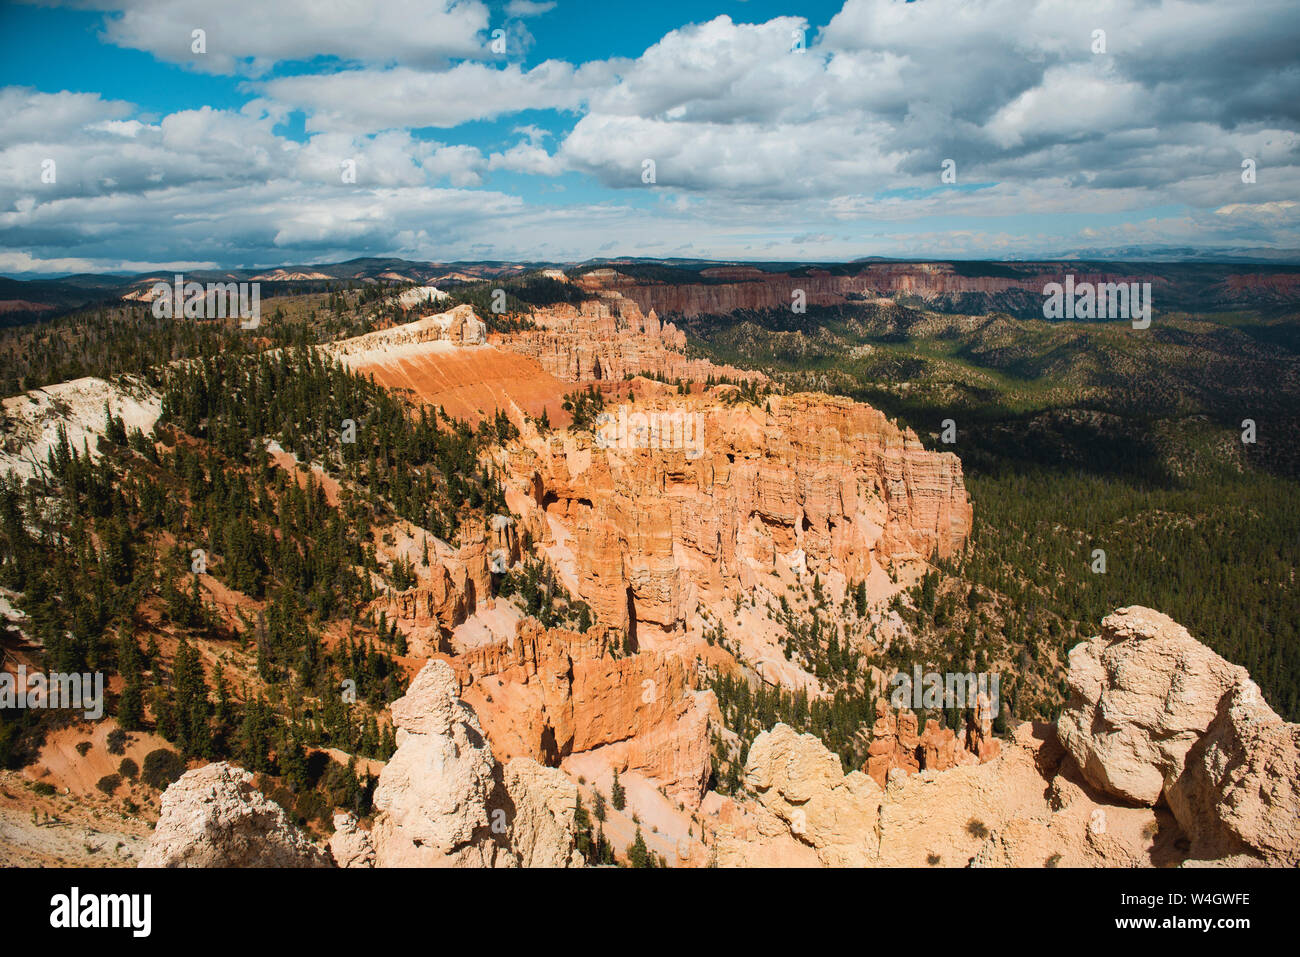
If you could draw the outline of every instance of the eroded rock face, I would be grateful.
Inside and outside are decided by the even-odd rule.
[[[760,375],[684,357],[681,332],[609,289],[597,300],[539,310],[533,317],[539,328],[512,337],[502,345],[534,358],[560,380],[600,386],[606,398],[606,419],[595,437],[585,432],[565,438],[524,428],[523,445],[504,464],[513,491],[532,498],[536,510],[525,517],[536,541],[553,545],[552,522],[565,527],[581,594],[604,623],[621,628],[638,623],[647,635],[677,635],[687,626],[699,591],[749,585],[782,562],[825,575],[833,569],[859,581],[886,561],[950,555],[963,544],[971,528],[971,508],[956,455],[927,451],[914,433],[898,428],[877,410],[850,400],[817,394],[773,396],[754,406],[736,401],[730,385],[690,394],[621,385],[625,376],[644,374],[689,381],[763,379]],[[618,277],[589,274],[581,280],[598,288]]]
[[[606,381],[622,382],[626,376],[647,374],[669,381],[680,379],[703,381],[713,374],[734,381],[766,378],[760,374],[716,364],[704,359],[690,359],[683,353],[686,343],[685,335],[671,323],[661,323],[653,308],[645,315],[636,303],[613,292],[604,292],[600,298],[575,304],[560,304],[535,312],[532,318],[537,328],[512,336],[507,343],[512,350],[536,359],[547,372],[567,382]]]
[[[619,635],[598,625],[584,634],[562,629],[544,629],[534,621],[522,621],[513,640],[486,645],[452,659],[467,701],[471,701],[496,752],[503,757],[527,757],[554,766],[576,755],[597,751],[609,766],[637,773],[689,807],[698,807],[712,769],[708,725],[718,710],[712,691],[695,691],[681,659],[664,653],[646,652],[617,658],[609,651]]]
[[[1166,785],[1165,793],[1172,811],[1192,840],[1192,856],[1211,859],[1244,853],[1255,855],[1269,865],[1294,867],[1300,864],[1300,724],[1284,722],[1260,697],[1252,681],[1236,686],[1221,704],[1220,712],[1199,742],[1187,753],[1182,774]]]
[[[872,730],[872,740],[868,750],[868,759],[863,769],[881,787],[885,786],[889,773],[896,768],[908,773],[916,772],[921,767],[916,753],[920,740],[917,734],[918,720],[916,715],[909,711],[902,711],[896,716],[883,699],[876,702],[876,718]]]
[[[509,464],[512,488],[527,493],[532,505],[525,517],[539,543],[553,545],[552,521],[566,528],[579,591],[602,622],[622,629],[634,622],[646,639],[680,634],[695,611],[699,592],[749,586],[780,563],[824,575],[835,569],[851,580],[862,580],[887,561],[951,555],[962,546],[970,530],[972,513],[956,455],[927,451],[915,434],[897,428],[875,409],[841,398],[809,394],[769,397],[759,405],[729,404],[717,389],[704,395],[651,397],[633,403],[631,415],[679,417],[692,424],[692,443],[677,449],[646,448],[620,434],[603,438],[604,449],[591,434],[580,433],[560,443],[536,443],[532,456],[516,456]]]
[[[139,867],[330,867],[330,856],[298,829],[281,808],[254,787],[251,773],[221,761],[186,773],[164,791],[161,801],[161,815]]]
[[[432,660],[417,674],[406,695],[391,705],[399,747],[382,772],[373,800],[378,813],[373,833],[376,866],[475,867],[580,865],[574,846],[572,805],[576,805],[576,788],[553,775],[527,759],[503,770],[497,763],[473,709],[457,697],[459,683],[453,668],[445,660]]]
[[[991,707],[982,697],[960,738],[952,729],[940,727],[936,721],[928,722],[923,733],[918,735],[918,717],[914,712],[904,709],[895,714],[883,699],[876,702],[876,719],[873,725],[867,760],[862,769],[883,788],[894,770],[910,775],[922,770],[941,771],[956,767],[987,762],[998,756],[1002,747],[992,733]]]
[[[495,786],[494,772],[497,765],[473,711],[457,698],[457,681],[450,665],[435,659],[416,675],[406,694],[391,705],[398,748],[381,773],[373,804],[379,813],[373,833],[377,866],[492,866],[501,847],[490,828],[489,801]]]
[[[869,865],[879,854],[879,808],[883,793],[873,780],[857,770],[844,775],[839,759],[811,734],[801,735],[782,723],[759,735],[751,746],[745,768],[745,785],[756,793],[762,806],[786,823],[794,838],[814,848],[822,865],[859,867]]]
[[[514,759],[504,765],[503,784],[513,810],[510,822],[510,842],[519,866],[552,868],[581,867],[584,863],[575,846],[574,825],[578,794],[577,786],[560,770],[543,766],[529,759]]]
[[[334,832],[328,843],[331,856],[338,867],[345,868],[368,868],[374,866],[375,855],[374,848],[369,831],[361,828],[354,814],[339,811],[333,816]]]
[[[1186,629],[1165,615],[1137,605],[1118,610],[1104,620],[1101,635],[1070,651],[1068,680],[1073,696],[1057,722],[1058,735],[1090,784],[1131,802],[1153,805],[1167,784],[1182,772],[1184,757],[1217,716],[1221,701],[1234,686],[1248,678],[1245,669],[1228,662],[1192,638]]]
[[[1060,738],[1087,780],[1095,786],[1132,802],[1153,805],[1163,796],[1192,845],[1195,858],[1245,857],[1271,864],[1293,865],[1300,861],[1300,725],[1283,722],[1263,700],[1244,668],[1231,664],[1192,638],[1186,630],[1162,614],[1136,606],[1117,611],[1104,621],[1102,635],[1071,650],[1069,682],[1075,694],[1057,725]]]

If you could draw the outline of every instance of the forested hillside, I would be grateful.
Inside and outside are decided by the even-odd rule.
[[[1300,600],[1294,571],[1300,559],[1300,466],[1295,439],[1300,432],[1300,337],[1296,317],[1274,312],[1159,316],[1145,333],[1122,323],[1049,323],[1006,316],[950,316],[896,304],[865,303],[795,314],[787,310],[680,319],[695,350],[714,359],[770,371],[787,389],[825,389],[868,402],[916,430],[928,446],[958,453],[975,508],[975,530],[965,556],[942,566],[939,578],[911,610],[920,640],[938,658],[967,642],[1019,662],[1007,696],[1019,717],[1054,717],[1063,702],[1064,657],[1073,644],[1098,632],[1101,618],[1115,607],[1138,603],[1161,609],[1226,658],[1246,666],[1284,717],[1300,719]],[[946,419],[955,427],[955,442],[942,442]]]

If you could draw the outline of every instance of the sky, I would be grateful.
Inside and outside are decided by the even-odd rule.
[[[850,0],[823,3],[792,0],[273,0],[57,0],[0,6],[0,274],[19,277],[160,269],[262,267],[384,256],[433,261],[486,260],[573,262],[603,256],[842,262],[862,257],[1020,259],[1159,254],[1170,248],[1272,255],[1300,248],[1300,1],[1230,3],[1181,0]]]

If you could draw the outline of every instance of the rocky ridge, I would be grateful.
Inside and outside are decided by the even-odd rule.
[[[856,770],[844,775],[836,757],[817,739],[781,725],[760,735],[751,747],[744,777],[756,803],[714,801],[718,861],[730,865],[779,861],[820,865],[1129,866],[1220,863],[1293,867],[1300,859],[1300,725],[1284,723],[1263,703],[1244,670],[1226,663],[1164,615],[1135,605],[1107,616],[1101,636],[1073,649],[1069,680],[1077,695],[1055,726],[1022,724],[999,754],[985,763],[939,772],[890,768],[883,785]]]
[[[1300,861],[1300,726],[1283,722],[1260,700],[1250,680],[1156,612],[1133,606],[1108,616],[1102,636],[1075,649],[1070,679],[1080,695],[1055,726],[1022,724],[989,761],[942,770],[890,768],[883,786],[863,771],[843,772],[838,758],[815,737],[780,724],[754,739],[745,765],[745,794],[732,799],[709,792],[700,806],[713,860],[720,865],[895,866],[1143,866],[1216,864],[1294,866]],[[313,844],[251,785],[251,774],[221,763],[188,772],[164,794],[163,813],[140,866],[434,866],[438,867],[579,866],[574,833],[578,789],[566,772],[523,757],[498,764],[474,711],[457,694],[461,679],[454,664],[438,659],[426,665],[393,711],[400,730],[398,751],[382,772],[375,800],[378,816],[369,834],[342,815],[327,853]],[[1207,681],[1225,683],[1220,697],[1208,702],[1190,700],[1179,691]],[[1160,775],[1162,801],[1131,796],[1151,780],[1153,770]],[[1152,729],[1174,730],[1167,749],[1149,743]],[[1109,717],[1095,724],[1079,721],[1104,700]]]

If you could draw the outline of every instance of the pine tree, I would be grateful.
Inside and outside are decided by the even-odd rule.
[[[625,791],[619,780],[618,772],[615,768],[613,776],[613,781],[611,789],[611,800],[613,805],[616,810],[621,811],[625,809],[626,799]]]
[[[577,795],[577,800],[574,817],[574,828],[576,848],[585,860],[589,862],[593,859],[593,841],[590,817],[582,802],[580,791]]]
[[[638,825],[633,843],[627,848],[626,855],[631,867],[636,868],[651,868],[655,866],[654,859],[647,847],[640,826]]]

